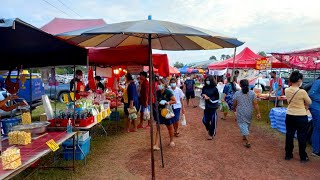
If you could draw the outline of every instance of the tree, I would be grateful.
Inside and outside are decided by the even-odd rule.
[[[225,54],[222,54],[220,58],[220,60],[225,60],[226,56]]]
[[[214,56],[212,56],[208,59],[211,60],[216,61],[217,60],[216,56],[212,55]]]
[[[263,51],[259,51],[258,53],[260,56],[267,57],[266,53]]]
[[[232,57],[230,55],[226,55],[225,59],[228,59]]]
[[[185,65],[181,62],[177,61],[174,63],[174,67],[179,68],[181,68]]]

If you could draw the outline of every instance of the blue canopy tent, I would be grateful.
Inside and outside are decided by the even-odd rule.
[[[188,69],[190,69],[186,66],[183,67],[179,69],[179,70],[181,74],[187,74],[188,73]]]
[[[30,68],[54,66],[63,65],[87,65],[87,50],[81,47],[70,43],[53,36],[19,19],[0,19],[0,37],[1,41],[0,46],[1,62],[7,62],[0,65],[0,70],[4,70],[15,69],[16,67],[21,65],[25,68]]]

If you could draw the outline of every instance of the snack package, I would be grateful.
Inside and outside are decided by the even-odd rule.
[[[21,160],[20,149],[16,147],[9,147],[3,152],[2,157],[2,162],[3,170],[15,169],[21,165]]]
[[[31,116],[30,112],[26,112],[22,113],[21,117],[22,121],[22,124],[31,124]]]

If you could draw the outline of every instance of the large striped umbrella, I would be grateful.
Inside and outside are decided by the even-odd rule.
[[[100,27],[80,30],[57,35],[62,38],[82,46],[89,47],[115,47],[133,45],[149,45],[149,57],[150,61],[149,68],[149,75],[153,74],[152,49],[167,50],[210,50],[226,48],[235,48],[245,43],[233,38],[229,37],[207,30],[187,25],[184,25],[166,21],[152,20],[150,15],[147,20],[123,22],[122,23],[108,24]],[[153,139],[153,128],[152,124],[150,129],[151,139],[151,155],[152,179],[155,179],[154,168]],[[152,87],[153,83],[149,83],[150,87],[149,95],[150,104],[152,107]],[[150,76],[150,82],[154,82],[153,76]],[[153,109],[151,106],[150,110],[151,115]],[[162,147],[161,149],[161,156],[162,154]]]

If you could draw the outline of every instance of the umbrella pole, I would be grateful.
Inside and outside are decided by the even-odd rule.
[[[236,46],[234,49],[233,65],[232,76],[233,77],[234,77],[235,69],[235,64],[236,50]]]
[[[150,79],[149,86],[149,95],[150,111],[150,115],[154,114],[153,113],[153,107],[152,100],[153,96],[152,92],[153,78],[152,70],[153,70],[152,50],[151,45],[151,34],[149,34],[148,37],[148,43],[149,67],[149,81]],[[154,119],[150,118],[150,128],[151,146],[151,166],[152,180],[156,179],[155,178],[155,170],[154,157],[153,144],[154,144],[153,137],[153,120]],[[152,117],[151,115],[150,117]]]

